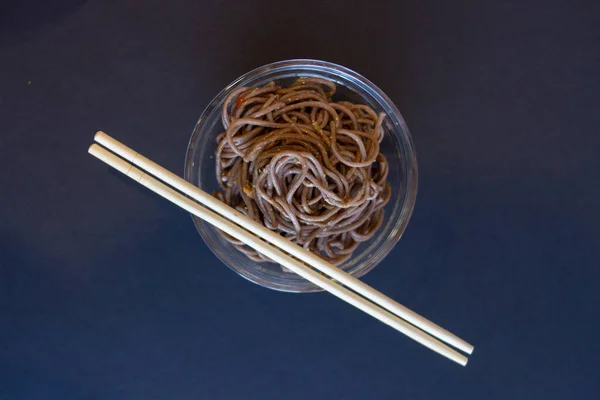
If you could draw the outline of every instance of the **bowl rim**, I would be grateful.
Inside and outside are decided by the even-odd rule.
[[[405,147],[403,156],[407,158],[406,162],[409,169],[406,174],[406,193],[396,221],[388,235],[396,236],[391,247],[380,256],[376,263],[372,263],[352,272],[353,276],[359,278],[369,272],[385,258],[402,237],[414,210],[418,188],[418,166],[415,148],[411,134],[403,117],[393,101],[375,84],[360,74],[344,66],[326,61],[311,59],[288,59],[267,64],[256,68],[245,73],[227,85],[210,101],[201,114],[196,123],[188,142],[184,166],[184,179],[195,185],[191,180],[191,162],[196,141],[201,131],[201,126],[204,122],[214,111],[216,107],[221,107],[221,103],[229,93],[231,89],[248,79],[265,74],[273,70],[285,71],[295,67],[322,72],[327,71],[368,89],[370,95],[390,109],[396,118],[394,122],[400,124],[399,128],[404,134]],[[198,232],[207,246],[217,257],[221,262],[244,278],[254,283],[267,288],[284,292],[303,293],[323,291],[309,282],[308,288],[292,288],[271,281],[267,284],[247,272],[247,268],[243,266],[237,268],[231,265],[207,241],[202,228],[192,214],[192,220]]]

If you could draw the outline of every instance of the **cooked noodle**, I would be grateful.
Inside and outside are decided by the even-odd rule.
[[[243,87],[235,90],[225,99],[222,110],[222,123],[226,131],[217,136],[218,146],[216,153],[216,176],[222,190],[215,193],[217,198],[256,221],[335,264],[339,264],[349,258],[360,243],[370,239],[383,222],[383,209],[390,198],[391,191],[387,182],[388,164],[379,147],[384,135],[382,127],[383,113],[378,114],[367,106],[343,101],[333,102],[331,98],[336,90],[335,84],[327,80],[315,78],[302,78],[284,89],[272,82],[260,88]],[[270,261],[269,259],[226,234],[222,233],[226,239],[251,259],[257,261]]]

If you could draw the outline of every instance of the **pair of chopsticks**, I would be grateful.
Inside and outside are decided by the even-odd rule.
[[[103,147],[93,143],[89,149],[89,153],[161,196],[244,243],[323,289],[397,330],[423,345],[463,366],[467,364],[468,358],[440,341],[443,341],[470,355],[475,347],[405,307],[302,247],[268,229],[188,182],[141,155],[100,130],[93,139]],[[317,270],[327,275],[323,276]]]

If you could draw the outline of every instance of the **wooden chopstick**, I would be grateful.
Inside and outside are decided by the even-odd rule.
[[[147,171],[169,185],[191,197],[200,203],[278,247],[341,283],[351,289],[428,333],[466,353],[471,354],[474,348],[472,345],[397,302],[304,248],[266,228],[190,183],[155,163],[100,130],[94,137],[95,141],[99,143],[128,161]]]
[[[334,295],[429,348],[465,367],[468,360],[466,357],[422,331],[395,316],[389,312],[359,296],[355,293],[327,278],[263,240],[223,217],[203,207],[140,170],[131,164],[98,145],[94,144],[89,148],[89,153],[148,188],[159,195],[241,241],[320,287]]]

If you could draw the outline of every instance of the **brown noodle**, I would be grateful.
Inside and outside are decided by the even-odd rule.
[[[225,99],[222,109],[222,123],[226,131],[217,136],[216,177],[222,189],[214,194],[217,198],[256,221],[335,264],[339,264],[349,258],[360,243],[370,239],[383,222],[383,209],[390,198],[391,192],[386,180],[388,172],[388,162],[380,152],[379,146],[384,134],[382,127],[383,113],[378,114],[368,106],[342,101],[332,102],[336,87],[333,82],[317,78],[302,78],[284,89],[272,82],[260,88],[243,87],[235,90]],[[257,261],[271,261],[266,257],[222,232],[226,239],[251,259]]]

